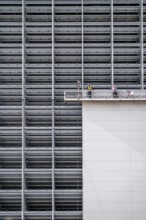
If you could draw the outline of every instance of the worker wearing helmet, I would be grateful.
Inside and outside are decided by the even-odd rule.
[[[89,83],[87,87],[88,92],[87,90],[87,96],[88,98],[92,98],[92,87]]]

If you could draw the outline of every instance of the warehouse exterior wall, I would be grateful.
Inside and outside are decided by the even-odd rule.
[[[97,219],[104,220],[130,220],[145,220],[146,218],[145,208],[146,196],[146,178],[145,174],[146,170],[146,113],[146,104],[139,102],[131,103],[133,102],[104,102],[98,103],[84,102],[83,105],[83,220],[90,220],[88,219],[97,220]]]

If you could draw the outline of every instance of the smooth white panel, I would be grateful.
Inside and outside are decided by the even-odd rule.
[[[83,105],[83,220],[90,220],[88,219],[97,220],[146,220],[146,105],[141,102],[129,103],[124,102],[118,103],[114,102],[94,103],[85,102]]]
[[[111,171],[113,172],[105,171],[92,171],[91,169],[89,173],[87,169],[83,171],[83,173],[85,180],[84,185],[87,180],[87,182],[92,182],[90,181],[94,182],[92,180],[93,178],[95,182],[100,181],[110,181],[114,182],[118,181],[122,182],[126,181],[126,182],[131,180],[132,176],[130,172],[129,170],[129,172],[125,171],[120,172],[118,171]],[[135,182],[135,177],[133,172],[133,178]],[[85,168],[87,168],[86,166]]]
[[[85,204],[84,208],[87,209],[88,209],[89,212],[95,212],[96,209],[96,213],[101,213],[101,211],[104,212],[102,211],[110,213],[113,212],[130,212],[131,210],[131,203],[129,202],[130,203],[126,202],[123,203],[119,202],[120,203],[114,202],[100,202],[102,201],[98,202],[92,202],[92,203],[87,201]]]

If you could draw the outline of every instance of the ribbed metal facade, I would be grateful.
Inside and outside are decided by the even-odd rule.
[[[82,87],[86,88],[88,82],[92,84],[94,89],[110,89],[114,83],[120,88],[145,89],[146,85],[145,63],[146,33],[146,0],[47,0],[0,0],[0,220],[8,219],[17,220],[82,220],[82,122],[82,108],[80,103],[64,102],[64,90],[77,90],[77,80],[81,81]]]

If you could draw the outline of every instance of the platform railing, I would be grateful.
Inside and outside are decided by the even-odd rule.
[[[94,90],[91,92],[91,96],[87,90],[84,90],[82,94],[82,91],[65,91],[64,94],[64,99],[65,101],[80,100],[90,100],[88,99],[97,100],[102,100],[115,99],[119,100],[130,99],[137,100],[146,99],[146,90],[117,90],[117,95],[114,96],[113,91],[111,90]]]

